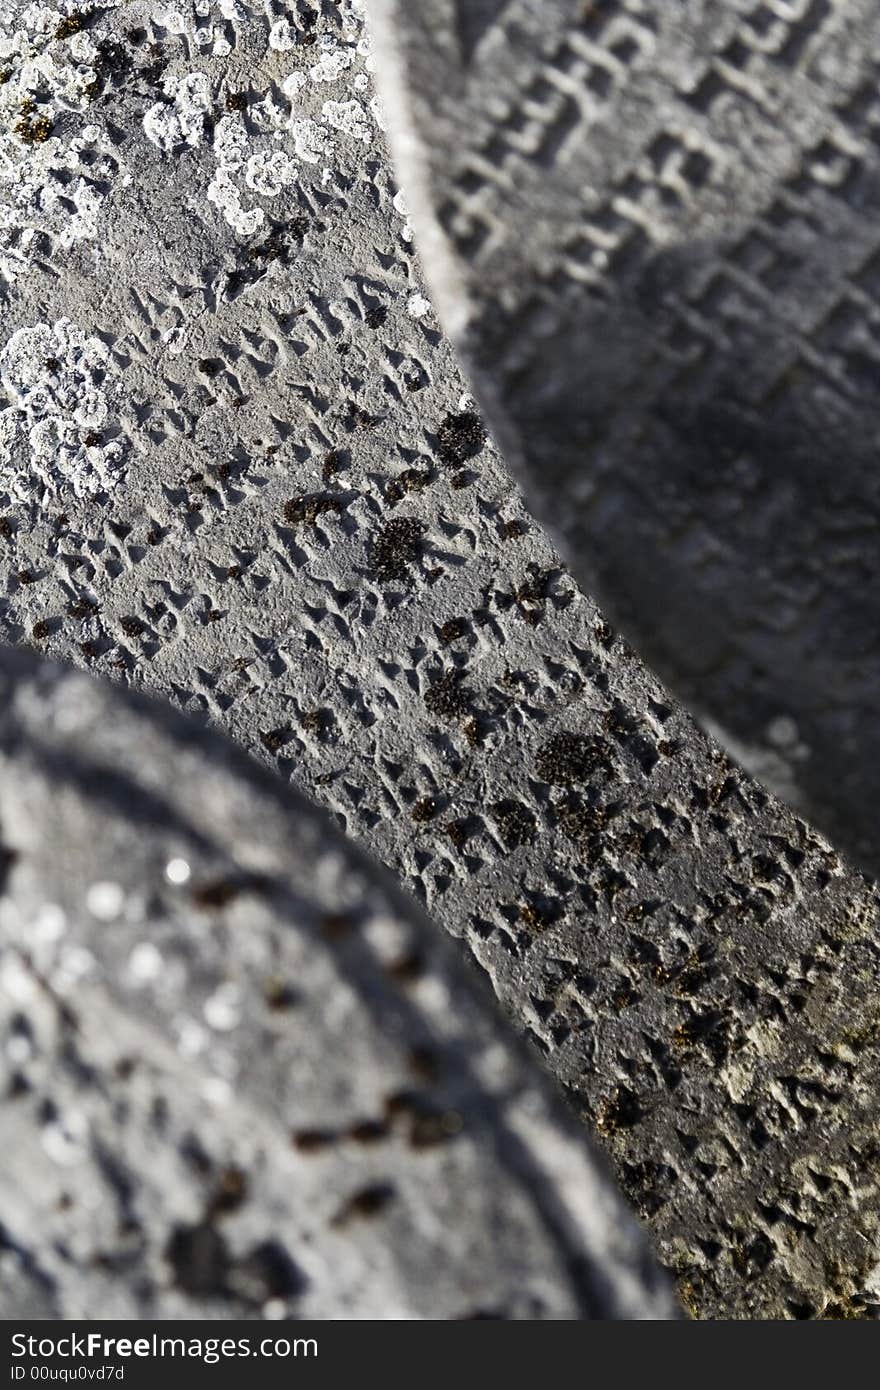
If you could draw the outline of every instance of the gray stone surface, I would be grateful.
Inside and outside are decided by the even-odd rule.
[[[539,1068],[498,1019],[490,996],[442,934],[320,813],[218,737],[163,709],[77,673],[7,651],[0,670],[0,822],[3,832],[4,894],[0,910],[0,1020],[4,1102],[4,1176],[0,1191],[0,1314],[68,1317],[633,1318],[674,1316],[674,1304],[645,1239]]]
[[[880,27],[875,0],[514,0],[471,4],[469,0],[374,0],[389,116],[438,308],[465,355],[506,457],[579,578],[635,642],[637,649],[740,760],[872,873],[880,868],[875,808],[880,792],[879,489],[875,452],[880,374],[880,65]]]
[[[131,5],[95,12],[83,33],[104,55],[75,80],[77,10],[10,11],[16,47],[0,68],[7,153],[4,329],[0,526],[0,614],[4,636],[128,684],[146,687],[217,726],[326,806],[465,945],[607,1151],[632,1202],[646,1218],[691,1310],[705,1316],[836,1315],[873,1309],[880,1205],[873,1175],[877,1142],[876,891],[815,833],[726,761],[604,620],[532,520],[480,424],[419,276],[408,219],[375,123],[368,47],[355,11],[328,3],[280,11],[212,4],[207,15]],[[276,194],[261,156],[274,149],[296,163],[274,162]],[[44,118],[20,107],[29,81]],[[235,168],[237,130],[249,142]]]

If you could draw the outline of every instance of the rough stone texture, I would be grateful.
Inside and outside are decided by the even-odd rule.
[[[489,995],[439,931],[319,812],[218,737],[153,704],[25,655],[5,653],[0,677],[0,815],[5,883],[0,912],[0,1034],[3,1040],[4,1178],[0,1194],[0,1310],[4,1316],[422,1318],[669,1317],[675,1308],[645,1239],[540,1070],[497,1018]]]
[[[0,517],[0,617],[5,635],[129,684],[146,686],[215,724],[328,807],[466,945],[608,1151],[633,1204],[648,1217],[691,1310],[706,1316],[836,1315],[874,1308],[880,1198],[876,1187],[877,893],[818,837],[724,759],[610,628],[529,517],[481,426],[423,288],[405,210],[375,126],[367,47],[355,12],[329,3],[263,12],[216,5],[181,16],[129,5],[93,15],[82,32],[109,56],[91,66],[80,108],[57,73],[34,104],[52,114],[47,140],[22,140],[44,117],[21,111],[24,62],[12,55],[1,93],[16,181],[1,204],[8,228],[0,458],[6,487]],[[297,165],[275,196],[248,185],[248,160],[274,148]],[[76,10],[59,8],[42,20],[55,66],[65,70]],[[65,191],[36,203],[29,190],[49,169]],[[9,28],[33,36],[39,18],[14,9]],[[250,182],[276,187],[258,158]],[[238,129],[249,142],[243,165],[234,163]],[[88,130],[84,161],[69,149]]]
[[[438,308],[466,356],[497,437],[578,576],[656,669],[739,759],[872,873],[880,869],[875,809],[880,789],[878,602],[880,587],[880,493],[875,452],[880,374],[880,30],[876,0],[497,0],[434,0],[429,4],[375,0],[388,112]]]

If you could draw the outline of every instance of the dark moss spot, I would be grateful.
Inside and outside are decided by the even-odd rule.
[[[262,241],[249,246],[246,253],[248,261],[266,269],[274,261],[286,261],[289,249],[288,239],[292,238],[301,242],[309,226],[306,219],[296,218],[295,224],[276,225]],[[257,278],[264,271],[258,271]]]
[[[345,509],[342,502],[337,496],[317,495],[309,495],[291,499],[284,506],[284,517],[286,522],[293,526],[305,523],[314,525],[320,517],[331,513],[338,515]]]
[[[335,730],[335,718],[331,710],[324,708],[318,708],[303,715],[301,722],[304,731],[320,741],[326,740]]]
[[[270,753],[278,754],[290,740],[292,732],[288,725],[274,730],[260,732],[260,737],[263,744]]]
[[[446,825],[445,831],[450,841],[456,849],[461,850],[466,843],[469,836],[469,829],[468,822],[464,820],[451,821]]]
[[[731,1049],[729,1025],[724,1015],[716,1011],[709,1011],[704,1014],[693,1013],[682,1023],[677,1026],[673,1033],[673,1045],[680,1049],[689,1050],[699,1046],[705,1050],[713,1062],[720,1065],[726,1061]]]
[[[355,402],[349,402],[347,420],[349,431],[363,431],[375,427],[379,422],[379,417],[372,414]]]
[[[348,1132],[348,1136],[353,1142],[367,1146],[380,1142],[389,1136],[389,1127],[386,1122],[379,1120],[367,1120],[355,1124]]]
[[[365,314],[365,322],[368,327],[372,329],[378,329],[386,322],[387,316],[387,308],[383,305],[377,304],[370,307]]]
[[[85,27],[89,16],[82,11],[69,14],[60,21],[56,28],[54,37],[58,40],[62,40],[82,31]]]
[[[270,978],[264,985],[264,998],[268,1007],[274,1011],[284,1011],[296,1006],[299,1002],[300,997],[294,986],[284,979]]]
[[[477,717],[473,716],[464,720],[462,724],[462,730],[468,744],[471,748],[475,748],[481,745],[483,741],[485,732],[484,727],[480,720]]]
[[[612,767],[610,750],[607,743],[600,738],[563,731],[552,736],[537,754],[535,764],[537,775],[543,781],[552,785],[570,786],[575,783],[587,781],[599,771],[608,773]]]
[[[487,437],[485,429],[480,418],[475,412],[467,411],[447,415],[437,431],[438,455],[442,462],[449,466],[459,467],[480,453],[485,445]]]
[[[734,1248],[731,1258],[735,1269],[740,1276],[747,1279],[757,1278],[767,1270],[775,1255],[775,1250],[768,1237],[760,1232],[751,1242],[742,1244]]]
[[[629,1129],[636,1125],[643,1116],[642,1107],[636,1094],[625,1085],[619,1085],[601,1105],[597,1117],[597,1127],[603,1134],[612,1135],[621,1130]]]
[[[437,799],[432,796],[426,796],[416,801],[412,807],[410,814],[412,820],[418,824],[426,823],[434,818],[438,812],[439,806]]]
[[[227,111],[234,112],[240,112],[246,110],[248,103],[248,94],[243,91],[228,91],[225,97],[225,106]]]
[[[387,974],[396,982],[403,985],[414,983],[423,975],[425,969],[423,958],[416,952],[411,952],[392,963],[388,968]]]
[[[201,359],[198,363],[198,370],[204,375],[210,378],[217,376],[223,367],[223,363],[218,359],[207,359]]]
[[[431,480],[431,470],[410,468],[398,475],[396,482],[403,493],[419,493],[427,487]]]
[[[389,1096],[386,1102],[386,1113],[392,1121],[406,1125],[408,1141],[413,1149],[424,1149],[449,1142],[458,1136],[464,1128],[463,1118],[458,1111],[438,1107],[419,1092],[403,1091]]]
[[[530,626],[537,626],[546,615],[546,606],[549,593],[549,587],[554,571],[531,563],[528,567],[528,576],[519,586],[515,594],[515,599],[523,617]]]
[[[602,619],[598,619],[595,624],[594,630],[598,641],[603,647],[608,648],[613,644],[614,638],[614,632],[610,625]]]
[[[9,517],[5,515],[0,516],[0,538],[9,539],[14,535],[14,527]]]
[[[19,583],[23,586],[29,586],[35,582],[35,577],[33,573],[26,569],[21,569],[16,572],[16,577]]]
[[[323,462],[323,474],[326,481],[347,467],[351,458],[346,450],[336,448],[330,450],[325,454]]]
[[[244,884],[228,879],[218,879],[203,883],[194,888],[191,895],[192,900],[197,907],[203,910],[221,909],[229,904],[239,895],[243,888]]]
[[[394,1187],[387,1183],[376,1183],[364,1188],[355,1194],[342,1206],[334,1219],[334,1224],[343,1225],[354,1219],[375,1217],[388,1207],[395,1197]]]
[[[496,823],[503,842],[509,850],[531,842],[535,837],[537,826],[534,814],[523,803],[513,800],[504,800],[491,806],[491,813]]]
[[[558,909],[547,904],[540,904],[532,902],[526,902],[519,905],[519,916],[532,933],[538,934],[549,928],[558,917]]]
[[[319,1152],[333,1145],[336,1141],[336,1137],[330,1130],[308,1129],[294,1133],[292,1137],[293,1146],[301,1153],[308,1154]]]
[[[526,534],[526,528],[520,520],[515,518],[509,520],[504,523],[502,533],[503,539],[508,540],[518,539],[522,537]]]
[[[634,987],[631,981],[624,978],[618,984],[611,994],[609,1001],[614,1011],[619,1014],[641,1002],[641,996]]]
[[[602,715],[602,723],[606,730],[618,739],[624,739],[636,732],[639,722],[638,718],[618,702]]]
[[[419,1150],[437,1146],[449,1142],[460,1134],[463,1128],[463,1120],[458,1112],[451,1110],[442,1110],[426,1109],[413,1116],[409,1137],[410,1146],[414,1149]]]
[[[442,625],[439,634],[440,640],[444,645],[448,645],[453,642],[466,635],[468,629],[466,621],[462,618],[453,618]]]
[[[456,670],[450,670],[430,685],[423,698],[425,705],[429,712],[445,719],[459,718],[467,713],[470,707],[471,693],[464,685],[462,673]]]
[[[52,132],[53,122],[49,116],[45,115],[40,116],[22,115],[14,126],[14,132],[25,145],[38,145],[48,140]]]
[[[211,1215],[219,1215],[231,1212],[242,1206],[246,1198],[248,1185],[245,1173],[239,1167],[229,1167],[220,1174],[217,1186],[210,1203],[209,1210]]]
[[[376,579],[383,582],[394,581],[407,581],[410,577],[410,566],[417,562],[421,553],[422,539],[427,528],[425,523],[415,518],[398,518],[387,523],[375,539],[372,548],[372,571]]]
[[[98,606],[94,599],[86,598],[84,594],[75,599],[68,606],[67,610],[72,618],[91,618],[98,610]]]
[[[33,624],[31,631],[32,638],[37,642],[45,641],[51,635],[52,629],[51,623],[45,619],[41,619]]]
[[[142,634],[144,626],[140,619],[132,615],[122,617],[120,625],[123,632],[127,637],[134,639]]]

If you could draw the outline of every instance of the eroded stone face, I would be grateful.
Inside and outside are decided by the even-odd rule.
[[[673,1303],[644,1238],[542,1075],[504,1028],[444,937],[314,807],[289,793],[215,734],[80,675],[7,652],[0,673],[4,898],[0,904],[0,1024],[6,1153],[0,1199],[0,1293],[4,1316],[93,1317],[541,1318],[673,1316]]]
[[[283,23],[251,7],[223,4],[174,10],[128,5],[88,22],[89,41],[120,46],[82,116],[136,179],[102,177],[100,236],[36,253],[5,290],[3,337],[66,319],[108,353],[103,389],[127,452],[114,488],[82,498],[62,478],[47,496],[23,434],[13,460],[33,490],[3,495],[0,522],[3,636],[158,694],[215,725],[327,807],[466,947],[612,1157],[616,1172],[698,1312],[756,1316],[871,1308],[877,1248],[872,1163],[876,1082],[872,1026],[877,895],[822,839],[743,776],[692,724],[574,582],[507,476],[437,320],[414,257],[409,201],[400,194],[384,150],[366,39],[354,8],[298,5]],[[207,75],[210,100],[197,140],[160,150],[143,125],[155,105],[176,110],[177,83],[195,72]],[[325,120],[325,103],[357,103],[376,124],[370,142]],[[248,1011],[222,991],[209,1010],[215,1022]],[[149,949],[133,957],[134,977],[148,979],[157,962]],[[202,1211],[193,1196],[184,1225]]]

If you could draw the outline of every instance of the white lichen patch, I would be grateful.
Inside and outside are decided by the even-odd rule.
[[[401,235],[403,240],[408,243],[412,242],[414,238],[414,232],[411,224],[409,220],[409,209],[404,192],[400,190],[394,195],[393,204],[395,210],[403,220],[403,226],[401,230]]]
[[[76,27],[78,21],[70,17],[78,13],[72,3],[57,7],[38,4],[27,5],[10,23],[0,24],[0,69],[6,76],[0,92],[0,107],[5,117],[10,112],[21,111],[21,104],[29,97],[39,101],[50,115],[59,109],[82,110],[92,99],[96,83],[100,80],[100,51],[89,33]],[[108,3],[99,1],[88,8],[92,12],[115,7],[115,0]]]
[[[202,142],[205,119],[212,106],[210,83],[205,73],[191,72],[182,77],[168,77],[165,85],[166,101],[153,104],[143,118],[144,129],[149,139],[166,153],[184,145],[195,146]]]
[[[297,165],[283,150],[260,151],[250,156],[245,169],[245,181],[249,189],[264,197],[272,198],[277,197],[285,186],[294,183],[298,172]]]
[[[307,163],[317,164],[332,153],[333,142],[327,131],[310,118],[291,119],[290,127],[294,148],[299,159]]]
[[[407,306],[408,312],[411,317],[415,319],[422,319],[431,312],[432,308],[431,302],[422,293],[415,293],[409,298]]]
[[[245,23],[251,15],[249,9],[237,0],[190,0],[189,4],[164,7],[160,6],[153,10],[150,16],[153,25],[161,31],[184,38],[189,46],[200,54],[222,58],[227,57],[232,51],[233,26]]]
[[[363,104],[355,99],[344,101],[325,101],[322,108],[322,118],[331,127],[354,139],[367,143],[372,140],[373,129]]]
[[[108,135],[90,117],[91,106],[102,85],[101,51],[90,33],[78,28],[78,12],[71,3],[56,7],[33,4],[8,17],[8,26],[0,25],[0,277],[11,283],[29,270],[37,254],[48,255],[54,248],[67,249],[79,240],[97,240],[106,203],[115,188],[129,183],[131,176]],[[90,13],[114,7],[101,2],[90,7]],[[86,121],[77,132],[77,115]]]
[[[130,447],[113,414],[112,361],[102,341],[86,335],[65,317],[53,324],[41,323],[15,331],[0,353],[0,380],[8,402],[0,411],[0,487],[22,501],[46,491],[61,494],[68,490],[82,498],[110,491],[119,480]]]
[[[338,81],[354,61],[355,55],[353,50],[338,45],[334,45],[326,50],[318,62],[309,69],[312,82],[329,83]]]
[[[364,46],[362,8],[347,1],[340,6],[340,32],[335,36],[321,34],[319,51],[302,44],[302,32],[287,18],[274,19],[265,30],[267,72],[277,72],[280,54],[291,54],[292,71],[273,77],[270,88],[257,95],[255,75],[244,115],[212,112],[214,167],[205,196],[239,236],[253,235],[266,225],[267,216],[274,215],[269,205],[310,176],[309,165],[320,169],[326,185],[339,161],[357,162],[362,150],[374,141],[375,121],[369,103],[368,46]],[[151,138],[165,150],[182,145],[170,99],[147,114]],[[205,109],[196,123],[200,137],[208,113]],[[215,94],[222,104],[222,85]],[[210,5],[211,0],[196,0],[196,4]],[[175,109],[178,103],[177,88],[173,94]]]

